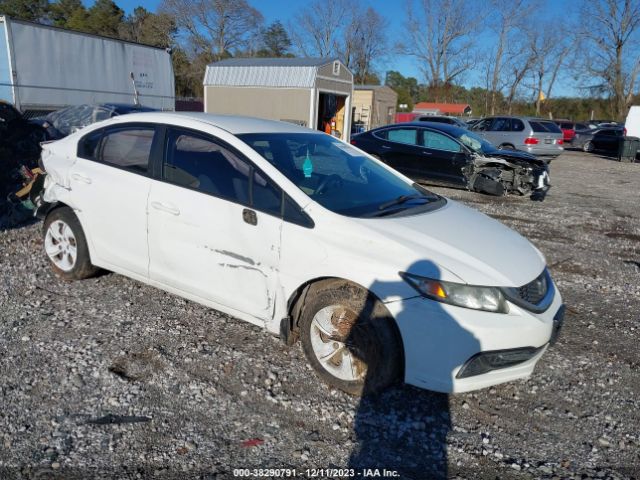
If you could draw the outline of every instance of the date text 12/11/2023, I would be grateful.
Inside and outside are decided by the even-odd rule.
[[[237,468],[233,470],[233,476],[240,478],[337,478],[399,478],[399,473],[395,470],[391,470],[375,468],[351,469],[353,468],[312,468],[301,470],[290,468],[263,468],[255,469]]]

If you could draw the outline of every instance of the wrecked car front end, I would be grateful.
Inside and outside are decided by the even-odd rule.
[[[463,168],[463,173],[469,190],[500,196],[513,193],[523,196],[528,196],[533,200],[542,201],[551,187],[548,167],[546,163],[533,157],[528,156],[502,155],[491,155],[476,153],[473,157],[472,161]]]

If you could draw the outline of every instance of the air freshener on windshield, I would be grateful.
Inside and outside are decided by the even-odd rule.
[[[311,178],[311,177],[313,170],[313,164],[311,158],[310,158],[308,150],[307,151],[306,157],[303,163],[303,170],[305,178]]]

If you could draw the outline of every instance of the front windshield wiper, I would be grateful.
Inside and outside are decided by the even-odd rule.
[[[390,207],[402,204],[408,201],[416,199],[422,199],[430,201],[434,198],[421,194],[412,194],[410,195],[402,195],[393,200],[384,203],[378,206],[378,210],[385,210]]]

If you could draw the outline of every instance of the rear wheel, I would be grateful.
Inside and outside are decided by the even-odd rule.
[[[587,141],[583,146],[583,151],[586,152],[593,152],[594,150],[594,146],[592,142],[591,141]]]
[[[67,280],[77,280],[92,277],[99,269],[91,264],[85,236],[81,226],[74,212],[68,206],[52,210],[47,216],[44,223],[43,231],[45,252],[51,262],[54,273]]]
[[[301,314],[299,324],[304,353],[320,378],[330,385],[353,395],[378,392],[400,379],[402,367],[402,346],[394,321],[384,306],[368,292],[357,286],[341,280],[332,280],[311,287]]]

